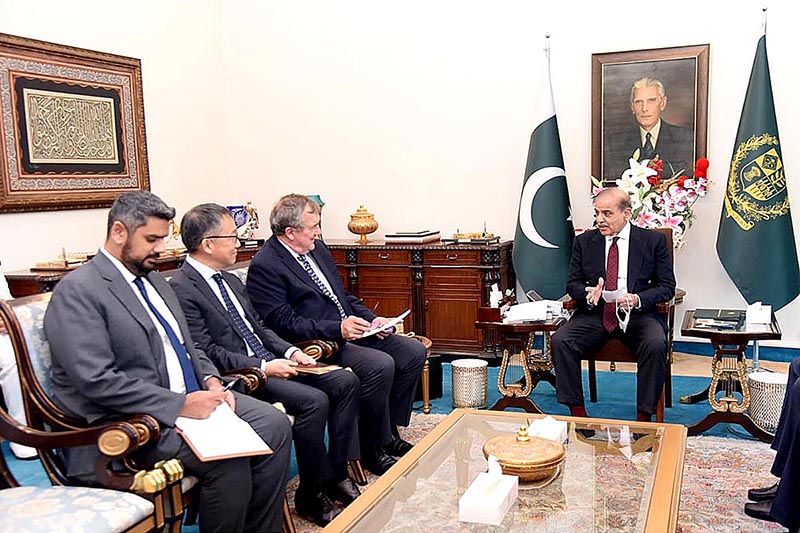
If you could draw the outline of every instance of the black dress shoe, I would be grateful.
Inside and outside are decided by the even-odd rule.
[[[396,464],[396,459],[386,453],[380,449],[376,449],[362,458],[362,463],[365,468],[374,474],[379,476],[383,474]]]
[[[324,527],[334,519],[342,511],[319,487],[315,487],[311,490],[305,490],[301,484],[295,494],[295,508],[298,514],[305,519],[313,522],[320,527]]]
[[[751,517],[761,520],[772,522],[776,522],[776,519],[772,517],[770,513],[772,504],[772,500],[771,500],[754,503],[746,503],[744,509],[745,514]]]
[[[752,501],[757,502],[765,501],[775,499],[778,487],[778,482],[769,487],[750,489],[748,492],[748,499]]]
[[[412,449],[413,445],[399,437],[395,437],[391,442],[384,446],[384,449],[386,453],[392,456],[398,457],[402,457]]]
[[[353,502],[360,494],[360,491],[355,483],[348,477],[338,482],[329,479],[324,485],[324,489],[327,495],[332,499],[341,503],[346,506]]]

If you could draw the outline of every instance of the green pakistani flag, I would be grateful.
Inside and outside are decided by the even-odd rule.
[[[774,107],[766,47],[766,35],[759,40],[741,116],[731,162],[717,240],[717,250],[720,260],[731,279],[749,304],[758,301],[772,305],[773,310],[781,309],[800,293],[800,272],[790,211],[790,204]]]
[[[566,293],[565,288],[574,237],[568,190],[557,122],[555,114],[549,71],[549,49],[546,49],[547,73],[542,81],[544,89],[541,93],[535,118],[537,124],[531,136],[525,175],[519,207],[513,251],[513,262],[518,284],[526,294],[530,290],[547,299],[558,299]],[[519,294],[520,302],[525,300]]]

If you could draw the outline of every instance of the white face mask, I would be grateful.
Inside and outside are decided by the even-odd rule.
[[[625,333],[629,322],[631,314],[630,308],[626,305],[624,308],[620,306],[619,299],[615,303],[615,310],[619,325],[621,330]]]

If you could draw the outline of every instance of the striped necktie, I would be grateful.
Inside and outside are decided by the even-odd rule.
[[[221,295],[226,308],[238,332],[256,356],[268,361],[275,358],[263,345],[256,335],[247,326],[243,318],[234,305],[224,283],[220,273],[216,273],[212,277],[216,282],[220,290]]]
[[[312,280],[328,298],[332,300],[335,304],[342,320],[346,320],[347,316],[338,298],[321,280],[312,267],[308,259],[304,254],[297,255],[297,257],[301,264]]]

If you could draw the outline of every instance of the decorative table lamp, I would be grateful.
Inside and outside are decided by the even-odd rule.
[[[364,206],[360,205],[356,213],[350,215],[351,219],[347,226],[349,231],[360,236],[358,244],[366,244],[368,240],[365,235],[375,232],[378,228],[378,224],[373,214],[368,212]]]

